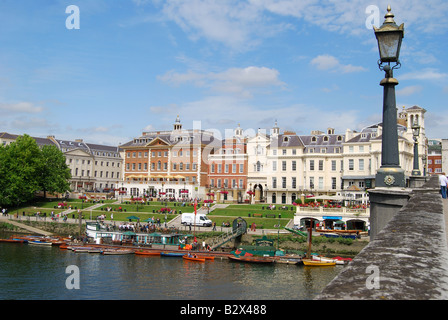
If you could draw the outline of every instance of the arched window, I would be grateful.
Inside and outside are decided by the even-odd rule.
[[[275,205],[276,201],[276,193],[272,193],[272,203],[274,203]]]
[[[259,172],[261,171],[261,165],[260,161],[257,161],[256,166],[256,171]]]
[[[282,193],[282,204],[286,204],[286,193]]]

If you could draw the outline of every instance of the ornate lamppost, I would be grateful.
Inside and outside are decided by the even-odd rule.
[[[401,67],[399,57],[402,40],[404,36],[404,24],[397,26],[394,20],[394,16],[391,12],[390,6],[388,6],[383,25],[379,28],[374,27],[375,36],[378,42],[380,57],[378,64],[380,70],[385,71],[385,77],[380,83],[383,88],[383,116],[382,153],[381,166],[378,170],[376,176],[376,187],[405,187],[405,180],[404,171],[399,165],[398,135],[397,128],[397,117],[395,91],[395,87],[399,83],[393,76],[393,69]]]
[[[418,138],[420,134],[420,127],[418,124],[417,120],[415,119],[413,124],[412,125],[413,136],[414,142],[414,158],[412,176],[421,176],[421,173],[419,169],[419,165],[418,146]]]

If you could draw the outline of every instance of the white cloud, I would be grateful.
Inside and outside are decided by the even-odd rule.
[[[282,87],[286,84],[279,80],[279,73],[276,69],[272,69],[264,67],[259,67],[251,66],[246,68],[231,68],[222,72],[198,73],[190,71],[186,73],[169,72],[162,76],[158,77],[162,81],[177,85],[188,83],[193,83],[195,86],[209,88],[214,92],[232,94],[244,98],[253,98],[253,92],[259,88]]]
[[[448,75],[447,73],[442,73],[435,69],[431,68],[427,68],[422,70],[414,72],[407,73],[400,76],[401,81],[402,80],[439,80],[447,77]]]
[[[34,113],[32,114],[40,113],[43,111],[43,107],[39,106],[36,105],[30,102],[19,102],[17,103],[0,103],[0,111],[6,111],[10,113]]]
[[[338,71],[344,73],[348,73],[366,71],[365,67],[358,66],[354,66],[350,64],[346,65],[341,64],[338,59],[333,56],[326,54],[320,55],[312,59],[310,64],[316,66],[318,70],[327,70],[336,72]]]
[[[422,91],[423,87],[419,85],[413,85],[415,86],[411,86],[405,87],[396,91],[397,95],[400,96],[407,96],[411,95],[415,93],[418,93]]]

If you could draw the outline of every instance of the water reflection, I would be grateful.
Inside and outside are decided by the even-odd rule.
[[[342,270],[341,266],[322,268],[314,268],[291,265],[268,265],[246,264],[217,259],[200,263],[185,260],[181,258],[145,257],[130,255],[115,256],[84,253],[76,253],[54,247],[39,247],[27,245],[9,244],[0,244],[0,299],[97,299],[145,300],[149,299],[238,300],[252,300],[261,299],[272,300],[311,299],[315,296]],[[79,266],[81,288],[77,290],[66,290],[65,283],[68,276],[64,271],[69,264]]]

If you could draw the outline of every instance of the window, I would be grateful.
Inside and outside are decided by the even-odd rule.
[[[331,169],[332,171],[336,171],[336,160],[332,160],[331,163]]]
[[[353,159],[349,159],[349,170],[352,171],[354,170],[354,160]]]
[[[215,164],[212,164],[211,167],[211,173],[214,173],[215,171]]]
[[[314,189],[314,177],[310,177],[309,179],[311,180],[309,180],[310,184],[310,189]]]
[[[276,189],[277,187],[277,178],[276,177],[272,177],[272,188]]]
[[[277,161],[273,161],[272,163],[272,167],[273,171],[276,171],[277,169]]]
[[[240,168],[239,171],[241,173],[245,172],[244,171],[244,164],[240,164],[239,167]]]
[[[286,165],[287,167],[286,161],[282,161],[282,171],[286,171]]]
[[[294,159],[292,162],[292,171],[296,171],[296,162]]]
[[[334,177],[330,178],[332,179],[332,189],[335,190],[336,188],[336,178]]]
[[[364,170],[364,159],[359,159],[359,170]]]
[[[323,171],[323,167],[324,161],[323,160],[319,160],[319,171]]]
[[[232,164],[232,173],[236,173],[237,169],[237,165],[236,164]]]
[[[285,149],[282,150],[282,155],[286,155],[287,154],[287,150]]]
[[[286,177],[282,177],[282,188],[286,188]]]
[[[310,169],[308,170],[314,171],[314,160],[310,160],[310,167],[309,165]]]
[[[324,187],[323,186],[323,181],[324,183],[323,177],[319,177],[319,188],[321,191]]]
[[[296,187],[296,177],[292,177],[292,188],[295,189]]]

